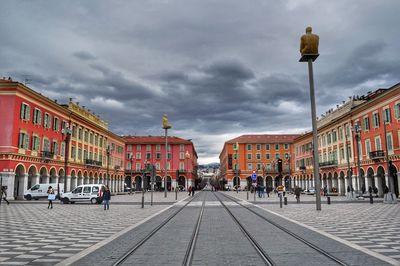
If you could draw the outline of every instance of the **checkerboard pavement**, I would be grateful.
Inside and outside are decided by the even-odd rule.
[[[384,204],[380,201],[370,205],[369,200],[356,203],[347,201],[345,197],[332,197],[332,204],[327,206],[325,198],[320,211],[316,211],[315,197],[302,195],[300,204],[295,203],[293,196],[289,196],[290,200],[288,205],[284,205],[280,209],[278,198],[274,195],[267,199],[257,199],[256,202],[261,207],[311,227],[348,241],[354,244],[392,258],[398,260],[400,266],[400,237],[399,233],[400,225],[400,204]],[[247,197],[245,192],[240,193],[226,192],[229,195],[237,197],[243,200]],[[259,204],[264,202],[267,201],[272,204]],[[253,196],[248,199],[253,200]]]
[[[156,204],[152,206],[146,205],[143,210],[140,204],[129,204],[136,203],[140,200],[139,195],[131,196],[119,196],[113,197],[109,211],[104,211],[102,205],[82,204],[67,205],[55,203],[53,209],[47,209],[47,202],[43,201],[21,204],[11,202],[10,205],[0,204],[0,265],[53,265],[84,250],[132,225],[137,223],[157,212],[168,207],[168,203],[173,204],[175,197],[171,193],[162,205]],[[164,197],[158,193],[155,197],[155,202]],[[182,193],[179,198],[186,197],[187,193]],[[120,204],[112,205],[118,200]],[[146,202],[150,196],[146,195]]]

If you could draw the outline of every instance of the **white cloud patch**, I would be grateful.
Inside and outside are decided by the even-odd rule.
[[[98,96],[90,100],[90,103],[94,105],[95,106],[100,106],[101,108],[108,109],[122,109],[124,108],[124,104],[121,102],[117,101],[113,99],[106,99],[100,96]]]

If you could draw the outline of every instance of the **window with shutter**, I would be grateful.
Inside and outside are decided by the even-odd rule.
[[[24,145],[24,149],[28,150],[29,140],[29,135],[27,134],[25,134]]]
[[[395,116],[396,119],[399,119],[400,117],[400,103],[396,103],[394,106]]]
[[[24,146],[23,145],[24,137],[24,133],[20,132],[19,137],[19,148],[23,148]]]

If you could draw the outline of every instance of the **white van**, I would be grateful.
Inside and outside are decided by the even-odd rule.
[[[61,201],[66,204],[70,203],[72,204],[76,202],[86,202],[88,201],[94,204],[96,203],[101,204],[103,200],[103,193],[106,187],[102,184],[86,184],[84,185],[80,185],[74,189],[70,192],[64,193],[61,196]]]
[[[25,190],[24,197],[27,201],[33,199],[37,200],[40,198],[47,198],[48,196],[47,192],[50,185],[53,189],[55,194],[57,195],[58,191],[58,187],[60,188],[60,192],[63,193],[64,191],[64,184],[62,183],[48,183],[44,184],[36,184],[26,191]]]

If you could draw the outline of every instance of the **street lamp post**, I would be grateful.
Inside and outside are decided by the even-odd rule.
[[[65,171],[64,176],[64,192],[68,191],[67,190],[67,179],[68,165],[69,149],[69,145],[71,133],[71,130],[68,122],[67,124],[66,122],[64,131],[63,133],[65,137],[64,139],[65,141],[64,164]]]
[[[346,156],[348,166],[347,177],[351,185],[352,181],[352,170],[350,164],[349,155],[348,140],[348,128],[346,125],[345,134],[345,138]],[[349,183],[348,186],[349,187],[350,187]],[[348,196],[349,197],[350,197],[349,193]]]
[[[168,143],[167,139],[168,131],[171,127],[171,126],[168,121],[167,115],[165,113],[163,116],[162,122],[163,126],[162,127],[165,131],[165,170],[164,187],[164,196],[166,199],[167,195],[167,161],[168,147]]]
[[[356,141],[357,159],[357,173],[356,182],[356,186],[355,190],[357,196],[358,195],[359,187],[360,180],[361,178],[360,155],[360,149],[359,144],[360,140],[361,128],[359,124],[357,122],[354,126],[354,129]]]
[[[290,159],[291,159],[289,154],[287,154],[285,155],[288,165],[288,170],[289,182],[288,180],[289,185],[287,186],[289,189],[290,191],[291,187],[291,170]],[[287,185],[285,180],[285,186]]]
[[[109,188],[109,180],[110,182],[109,178],[110,180],[109,172],[110,160],[111,148],[109,144],[108,145],[106,150],[107,156],[107,170],[106,168],[107,174],[106,184]]]
[[[188,191],[188,187],[189,171],[189,167],[188,162],[191,157],[191,155],[187,150],[185,154],[186,164],[186,170],[187,174],[186,181],[186,188]],[[193,183],[192,185],[192,190],[193,188]]]
[[[301,57],[300,62],[308,62],[309,78],[310,89],[311,111],[312,117],[313,139],[313,145],[314,167],[313,166],[315,182],[316,190],[316,209],[321,210],[320,180],[319,177],[319,165],[318,148],[317,127],[316,114],[315,97],[314,90],[313,67],[313,63],[319,55],[318,51],[319,41],[319,36],[312,33],[312,28],[307,26],[306,30],[306,34],[301,37],[300,49]]]
[[[131,169],[130,168],[131,176],[131,182],[130,180],[131,185],[130,183],[131,187],[130,194],[132,193],[133,188],[132,183],[133,185],[133,162],[135,158],[133,155],[133,154],[130,155]]]

